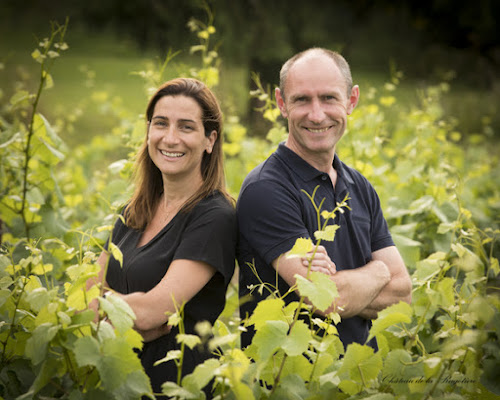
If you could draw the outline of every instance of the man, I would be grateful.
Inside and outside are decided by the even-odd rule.
[[[317,214],[310,200],[301,190],[311,193],[318,186],[315,197],[317,203],[324,199],[322,210],[331,211],[348,193],[350,210],[338,214],[332,223],[341,225],[333,242],[324,242],[313,264],[315,268],[329,274],[338,289],[339,297],[325,313],[337,311],[343,319],[337,326],[340,338],[345,347],[351,342],[365,343],[373,320],[379,311],[401,300],[411,302],[411,281],[401,256],[395,246],[382,213],[378,196],[369,182],[358,172],[341,162],[335,152],[337,144],[346,129],[347,117],[352,113],[359,100],[359,86],[353,86],[349,65],[340,54],[324,49],[312,48],[296,55],[284,64],[280,73],[280,86],[275,92],[277,104],[283,117],[288,120],[288,137],[267,160],[252,171],[244,180],[237,205],[237,213],[240,232],[239,237],[238,259],[240,268],[240,296],[243,300],[240,310],[242,319],[250,316],[260,300],[266,298],[269,293],[254,291],[248,302],[249,286],[260,283],[248,264],[253,264],[260,279],[278,288],[282,296],[294,283],[296,274],[306,276],[307,268],[300,258],[287,258],[286,254],[293,246],[297,238],[308,237],[314,240],[314,233],[318,228]],[[242,348],[250,344],[254,332],[251,328],[242,335]],[[285,298],[287,302],[299,299],[295,292]],[[376,341],[369,343],[376,349]]]

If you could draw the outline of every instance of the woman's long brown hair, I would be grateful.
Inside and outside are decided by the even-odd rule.
[[[186,96],[195,100],[200,106],[202,110],[202,119],[206,138],[213,131],[217,131],[217,137],[211,153],[204,152],[201,164],[201,171],[203,182],[201,187],[187,201],[179,212],[189,212],[201,200],[216,191],[220,191],[233,206],[235,200],[226,192],[223,164],[222,133],[222,113],[217,100],[211,90],[198,80],[190,78],[177,78],[163,84],[151,98],[146,110],[146,117],[148,125],[144,141],[137,155],[134,177],[135,183],[135,190],[130,201],[125,210],[125,218],[127,226],[139,230],[144,230],[151,221],[163,191],[163,182],[161,172],[152,161],[148,152],[147,138],[150,122],[157,102],[164,96]]]

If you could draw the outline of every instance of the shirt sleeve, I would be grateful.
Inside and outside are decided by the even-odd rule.
[[[234,272],[237,235],[236,217],[234,208],[228,204],[223,206],[219,204],[205,206],[199,207],[191,213],[188,223],[182,234],[182,237],[173,259],[186,259],[204,262],[208,263],[218,271],[224,278],[225,283],[228,284],[231,279]]]
[[[241,193],[238,202],[237,208],[238,224],[240,232],[252,247],[266,263],[270,264],[278,257],[292,248],[297,238],[309,238],[310,236],[301,218],[302,214],[300,203],[294,194],[276,182],[267,180],[259,180],[248,185]]]
[[[394,245],[394,242],[390,233],[387,222],[384,217],[379,197],[372,185],[367,182],[368,186],[369,194],[371,198],[370,203],[372,208],[371,231],[371,248],[372,252]]]

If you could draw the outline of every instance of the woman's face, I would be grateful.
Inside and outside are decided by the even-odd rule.
[[[156,103],[148,129],[148,152],[153,162],[162,173],[165,178],[178,180],[185,179],[189,182],[198,181],[201,177],[201,163],[204,152],[211,153],[217,137],[216,131],[212,131],[209,137],[206,137],[202,119],[202,109],[193,98],[183,95],[164,96]]]

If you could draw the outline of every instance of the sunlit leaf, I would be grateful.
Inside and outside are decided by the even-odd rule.
[[[393,325],[404,322],[405,323],[410,323],[413,311],[410,305],[405,302],[401,301],[398,303],[390,306],[379,312],[377,318],[373,322],[368,339],[366,340],[368,341],[382,331]]]
[[[123,267],[123,255],[121,251],[114,243],[110,242],[109,243],[109,248],[112,254],[113,258],[115,258],[119,263],[120,267]]]
[[[285,304],[283,300],[279,299],[265,299],[267,300],[260,301],[249,319],[248,323],[251,325],[255,325],[255,329],[258,330],[269,320],[285,321],[284,313],[283,308]]]
[[[180,399],[193,400],[199,398],[198,393],[193,393],[185,388],[178,386],[175,382],[168,381],[162,384],[162,393],[168,396],[169,399]]]
[[[339,374],[347,380],[353,382],[354,384],[348,384],[347,388],[351,394],[358,393],[364,385],[368,385],[372,381],[376,379],[382,367],[382,360],[380,354],[374,352],[373,348],[369,346],[364,346],[357,343],[351,343],[347,348],[342,365],[339,370]]]
[[[237,348],[233,348],[227,354],[229,362],[223,363],[221,366],[221,375],[229,379],[233,382],[238,382],[240,381],[250,365],[250,360],[244,353],[241,349]]]
[[[159,364],[174,360],[178,360],[181,358],[182,354],[183,353],[179,350],[172,350],[168,351],[165,357],[156,361],[154,364],[155,365],[159,365]]]
[[[200,390],[204,388],[213,378],[215,374],[216,370],[220,365],[220,363],[217,359],[211,358],[196,366],[193,372],[189,375],[183,378],[182,383],[183,386],[188,388],[192,391]]]
[[[51,264],[38,264],[32,269],[32,273],[36,275],[43,275],[48,273],[52,271],[53,269],[53,265]]]
[[[282,345],[283,350],[290,356],[296,356],[301,354],[305,352],[308,348],[309,342],[312,338],[310,330],[302,320],[298,320],[294,325]]]
[[[124,333],[128,329],[133,328],[133,322],[135,318],[135,314],[127,302],[117,295],[111,295],[106,298],[100,297],[99,301],[103,310],[108,316],[112,324],[119,332]]]
[[[264,325],[257,331],[253,339],[252,343],[257,347],[257,351],[261,360],[268,359],[285,342],[289,326],[286,322],[280,321],[266,321]]]
[[[313,243],[311,239],[307,238],[298,238],[295,243],[291,250],[287,253],[287,257],[305,257],[308,252],[312,251],[313,247]]]
[[[181,344],[182,343],[183,343],[191,349],[192,349],[197,345],[201,343],[201,340],[199,336],[188,334],[178,334],[176,337],[177,342]]]
[[[319,230],[314,233],[316,241],[317,240],[335,241],[334,240],[336,231],[341,227],[338,225],[327,225],[324,230]]]
[[[307,297],[312,304],[319,310],[324,311],[332,305],[334,301],[339,295],[335,283],[326,275],[319,272],[312,272],[310,275],[310,280],[299,275],[295,275],[297,281],[298,289],[301,295]]]
[[[141,398],[142,395],[152,395],[152,389],[150,384],[150,380],[143,370],[138,368],[138,369],[127,374],[126,379],[122,383],[122,384],[119,388],[114,390],[117,398],[126,399],[130,399]]]

